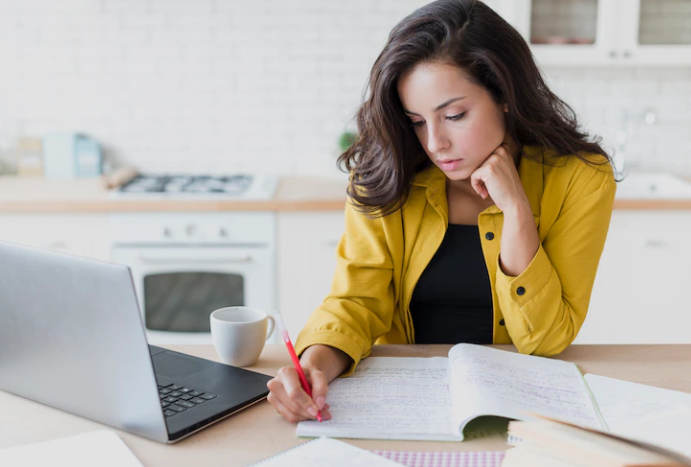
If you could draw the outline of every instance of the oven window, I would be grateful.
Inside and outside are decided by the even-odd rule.
[[[215,309],[231,306],[244,306],[244,277],[238,274],[197,272],[185,272],[183,273],[166,273],[152,274],[144,277],[144,311],[146,327],[151,330],[177,332],[210,332],[209,316]]]

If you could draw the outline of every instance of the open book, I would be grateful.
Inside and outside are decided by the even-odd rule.
[[[589,428],[580,427],[561,421],[540,417],[530,421],[510,421],[509,426],[509,434],[515,447],[506,452],[502,467],[599,467],[603,466],[618,467],[633,467],[637,466],[652,467],[691,466],[691,450],[688,445],[688,438],[691,431],[691,408],[681,408],[634,422],[630,427],[636,435],[633,438]],[[646,433],[645,440],[636,439],[642,433]]]
[[[352,376],[331,382],[327,399],[333,419],[322,423],[315,421],[299,422],[297,436],[322,436],[355,438],[462,441],[464,428],[470,421],[482,416],[494,416],[522,420],[529,413],[535,413],[608,432],[610,426],[624,425],[627,417],[661,412],[679,405],[691,405],[691,395],[592,375],[583,376],[576,364],[554,359],[525,355],[472,344],[458,344],[449,350],[448,357],[417,358],[369,357],[360,363]]]

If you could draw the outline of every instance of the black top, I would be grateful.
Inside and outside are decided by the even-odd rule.
[[[487,269],[481,246],[478,226],[450,224],[442,243],[418,281],[414,290],[410,305],[415,333],[415,343],[420,344],[451,344],[464,343],[491,344],[493,339],[493,313],[491,287]]]

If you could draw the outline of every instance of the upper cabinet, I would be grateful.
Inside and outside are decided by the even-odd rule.
[[[628,10],[623,9],[621,21],[625,27],[620,28],[618,37],[623,60],[628,59],[637,64],[674,65],[691,65],[691,0],[638,0],[630,2],[636,6]],[[622,4],[626,2],[619,0]]]
[[[585,66],[590,65],[629,66],[652,65],[675,66],[687,66],[691,64],[691,0],[487,0],[487,4],[493,8],[519,31],[530,45],[539,65]]]

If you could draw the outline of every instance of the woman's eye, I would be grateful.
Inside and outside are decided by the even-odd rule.
[[[465,114],[465,112],[462,113],[457,115],[451,116],[446,117],[447,120],[456,121],[460,120]],[[422,126],[425,122],[423,121],[420,121],[416,122],[411,122],[410,125],[414,127],[418,127]]]
[[[461,119],[465,114],[465,112],[462,113],[457,115],[447,117],[448,120],[456,121]]]

